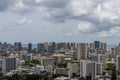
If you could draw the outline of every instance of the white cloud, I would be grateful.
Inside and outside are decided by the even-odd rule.
[[[44,0],[35,0],[35,3],[39,3],[43,1]]]
[[[91,0],[71,0],[67,6],[67,7],[73,15],[78,16],[89,13],[89,12],[92,8],[93,4]]]
[[[67,31],[67,35],[71,36],[72,34],[75,35],[79,33],[89,33],[89,35],[97,33],[100,37],[111,37],[115,34],[117,34],[118,37],[120,33],[119,28],[120,30],[120,0],[51,0],[53,1],[49,0],[3,0],[5,1],[0,1],[0,11],[8,10],[13,11],[15,11],[19,13],[23,13],[25,14],[28,12],[33,12],[40,13],[40,16],[39,14],[38,19],[42,17],[43,17],[45,21],[46,19],[51,22],[59,23],[62,22],[62,23],[70,20],[76,21],[76,31],[73,31],[73,33],[70,32],[69,34]],[[32,22],[33,21],[25,18],[18,21],[17,24],[31,24]],[[69,30],[68,31],[71,29],[74,29],[71,27],[67,29]],[[78,26],[77,23],[77,22],[79,22]],[[113,27],[116,26],[118,27]]]
[[[20,1],[14,6],[19,9],[29,8],[30,7],[26,5],[21,1]]]
[[[101,38],[106,37],[117,37],[115,36],[120,37],[120,27],[114,27],[110,29],[108,30],[110,31],[104,31],[96,33],[97,37],[103,37]]]
[[[91,32],[97,29],[95,27],[92,23],[87,22],[83,22],[83,21],[79,23],[77,29],[78,31],[83,32]]]
[[[105,0],[102,4],[98,4],[98,5],[94,12],[95,12],[95,16],[96,14],[97,16],[101,21],[106,20],[115,20],[120,19],[120,14],[119,16],[120,12],[120,9],[119,11],[120,5],[119,6],[120,2],[119,0]]]
[[[28,12],[30,12],[31,9],[29,5],[26,5],[22,0],[18,0],[20,1],[16,2],[17,3],[13,5],[13,7],[12,5],[10,9],[13,13],[13,11],[16,12],[20,13],[21,15],[21,13],[24,14]]]
[[[78,36],[80,34],[77,32],[73,32],[75,33],[67,33],[66,36]]]
[[[17,23],[17,24],[22,25],[23,24],[27,24],[28,25],[32,23],[32,22],[33,21],[26,18],[22,18],[24,19],[20,19]]]

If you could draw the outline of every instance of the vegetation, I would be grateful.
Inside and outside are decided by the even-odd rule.
[[[82,77],[80,78],[78,79],[80,80],[87,80],[83,77]]]
[[[36,60],[31,60],[33,61],[25,62],[26,63],[21,66],[26,66],[33,67],[37,65],[37,64],[40,65],[41,64],[40,61]]]
[[[15,74],[11,76],[5,76],[1,78],[0,79],[1,80],[55,80],[52,78],[48,77],[48,75],[41,74],[37,74],[25,75],[21,75]]]
[[[106,70],[111,70],[111,71],[116,67],[115,64],[111,63],[107,63],[106,66]]]
[[[80,77],[79,80],[92,80],[92,77],[90,73],[88,76],[84,77]]]
[[[114,68],[112,69],[111,80],[117,80],[116,69],[117,68]]]
[[[72,75],[73,79],[75,77],[80,77],[80,74],[73,73]]]
[[[90,76],[86,76],[86,80],[92,80],[91,74],[88,75]]]
[[[30,62],[33,63],[37,65],[38,63],[40,66],[41,62],[38,60],[35,59]]]
[[[104,80],[106,80],[105,76],[106,72],[104,72],[102,73],[103,79]]]
[[[62,68],[66,68],[67,67],[67,63],[59,63],[58,62],[57,67]]]

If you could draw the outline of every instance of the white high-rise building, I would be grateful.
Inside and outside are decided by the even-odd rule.
[[[116,46],[118,47],[115,47],[115,56],[120,55],[120,46]]]
[[[120,72],[120,55],[117,55],[116,58],[116,70]]]
[[[88,57],[88,44],[86,43],[78,43],[78,60],[83,59],[87,59]]]
[[[103,54],[97,54],[97,62],[101,63],[105,63],[105,55]]]
[[[104,69],[103,63],[97,63],[97,68],[96,72],[97,70],[97,75],[102,75],[105,70]],[[103,70],[104,70],[104,71],[103,72]]]
[[[16,70],[17,67],[16,62],[16,58],[14,57],[4,57],[2,61],[2,69],[3,73],[10,72],[12,70]]]
[[[96,71],[97,73],[96,69],[97,63],[96,61],[85,60],[81,60],[80,63],[80,75],[81,77],[85,77],[91,75],[92,79],[92,80],[96,79]]]

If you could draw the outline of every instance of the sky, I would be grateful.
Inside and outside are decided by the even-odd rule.
[[[5,42],[3,41],[10,42],[16,42],[18,41],[26,43],[31,42],[35,43],[38,42],[48,42],[52,41],[61,42],[90,42],[96,40],[102,41],[111,44],[118,44],[120,40],[120,0],[0,0],[0,41]]]

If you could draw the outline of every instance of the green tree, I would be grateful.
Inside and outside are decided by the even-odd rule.
[[[35,59],[31,61],[31,63],[38,64],[40,65],[41,63],[39,60]]]
[[[86,80],[84,77],[80,77],[79,80]]]
[[[86,75],[86,80],[92,80],[91,74],[90,73],[87,77]]]
[[[113,70],[115,68],[115,64],[111,63],[107,63],[106,66],[106,70]]]
[[[111,76],[111,80],[117,80],[116,69],[117,68],[113,68]]]
[[[103,72],[102,75],[104,79],[105,80],[106,80],[105,76],[106,72]]]
[[[60,68],[66,68],[67,67],[67,63],[59,63],[56,65]]]

